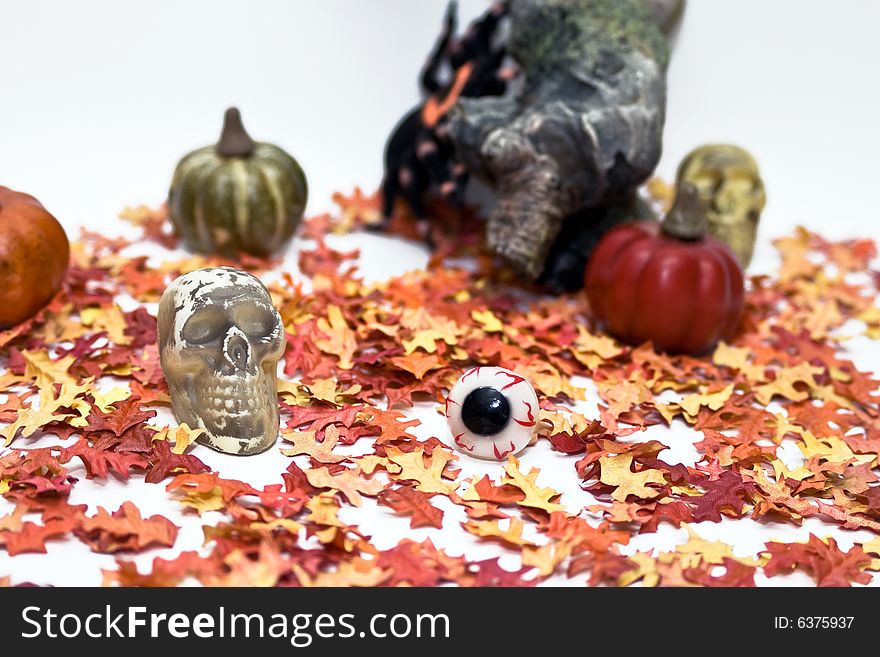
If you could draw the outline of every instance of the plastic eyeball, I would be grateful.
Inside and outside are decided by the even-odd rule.
[[[479,458],[503,460],[510,454],[519,452],[530,443],[537,423],[538,400],[534,389],[524,377],[504,368],[483,366],[473,368],[464,373],[451,390],[446,400],[446,415],[455,446],[463,452]]]

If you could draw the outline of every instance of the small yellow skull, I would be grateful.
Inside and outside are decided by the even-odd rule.
[[[691,182],[696,185],[706,215],[710,234],[727,243],[736,254],[745,269],[752,257],[760,215],[766,201],[765,189],[754,158],[745,150],[737,146],[721,144],[708,144],[694,149],[683,159],[678,169],[677,184]]]

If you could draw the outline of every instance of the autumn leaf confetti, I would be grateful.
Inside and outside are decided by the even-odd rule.
[[[367,285],[357,271],[357,252],[337,252],[324,239],[378,223],[378,197],[358,191],[333,197],[340,210],[305,221],[297,275],[284,275],[278,262],[247,258],[238,264],[264,277],[285,324],[287,343],[279,391],[282,431],[276,451],[286,464],[271,483],[258,485],[223,476],[205,464],[198,429],[159,422],[156,412],[169,404],[156,350],[155,302],[170,279],[195,268],[230,262],[199,256],[175,259],[164,209],[129,209],[124,216],[166,255],[163,260],[132,254],[138,242],[86,233],[72,245],[73,262],[62,292],[35,318],[0,334],[1,375],[0,552],[5,552],[0,580],[17,584],[16,556],[75,541],[113,561],[97,576],[107,585],[174,585],[194,581],[205,585],[362,586],[531,586],[545,581],[611,585],[751,586],[798,572],[820,586],[866,584],[880,571],[880,381],[851,357],[849,341],[880,339],[875,246],[869,239],[831,242],[802,228],[774,242],[780,256],[779,271],[750,279],[745,314],[736,337],[700,358],[659,354],[648,345],[622,346],[591,325],[583,296],[546,297],[515,287],[515,278],[483,249],[480,225],[471,215],[437,205],[430,268]],[[507,367],[529,377],[541,400],[537,440],[549,455],[565,462],[566,479],[554,481],[512,456],[502,464],[476,464],[451,450],[447,435],[433,435],[407,411],[414,404],[438,407],[463,370],[476,363]],[[710,540],[703,524],[736,521],[798,527],[811,521],[801,540],[771,540],[744,555],[722,540]],[[139,507],[139,486],[152,486],[184,517],[202,523],[203,545],[184,545],[177,522]],[[74,502],[83,479],[122,481],[132,492],[124,502],[93,509]],[[690,464],[668,461],[659,426],[688,434],[698,457]],[[368,511],[397,519],[404,537],[371,536],[358,520]],[[495,557],[473,560],[442,541],[451,532],[490,551]],[[682,539],[672,550],[643,549],[643,536],[674,529]],[[390,229],[406,237],[418,234],[408,216],[396,214]],[[585,411],[586,381],[599,397],[595,413]],[[855,534],[816,532],[816,522]],[[150,564],[131,561],[134,554],[154,555]]]

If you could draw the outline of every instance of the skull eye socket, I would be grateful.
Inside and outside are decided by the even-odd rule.
[[[446,402],[446,415],[454,445],[463,452],[476,457],[503,460],[509,454],[518,452],[530,443],[537,423],[538,401],[534,389],[524,377],[504,368],[483,366],[469,369],[452,388]]]
[[[277,325],[277,320],[274,314],[263,308],[255,307],[241,307],[237,313],[235,318],[237,326],[248,336],[255,339],[268,337]]]
[[[204,344],[218,339],[224,335],[227,327],[225,319],[222,313],[212,308],[207,308],[197,311],[185,324],[181,334],[183,339],[189,343],[198,344]]]

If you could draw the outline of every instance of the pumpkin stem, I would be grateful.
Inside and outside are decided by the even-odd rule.
[[[694,241],[701,239],[705,236],[708,227],[697,188],[692,182],[682,182],[678,188],[674,203],[662,221],[661,226],[662,234],[681,240]]]
[[[216,150],[219,155],[226,157],[238,156],[246,157],[252,154],[256,145],[243,126],[239,109],[232,107],[226,110],[220,139],[216,146]]]

